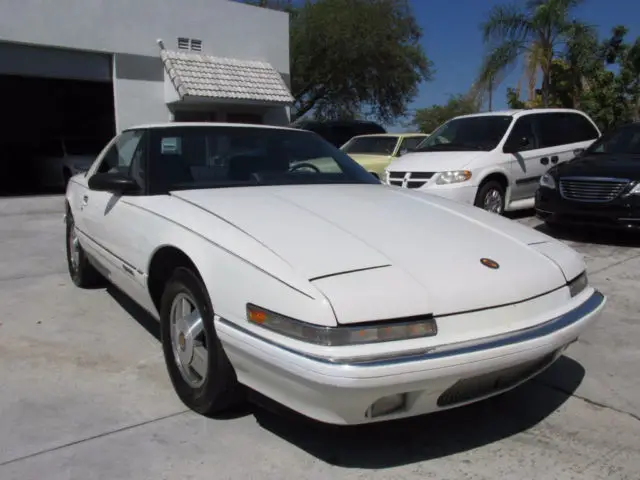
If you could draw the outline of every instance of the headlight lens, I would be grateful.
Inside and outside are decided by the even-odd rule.
[[[628,195],[640,195],[640,182],[639,182],[629,191]]]
[[[460,183],[469,180],[471,177],[471,172],[467,170],[461,170],[457,171],[451,171],[441,172],[437,174],[436,180],[436,184],[441,185],[451,184],[456,183]]]
[[[569,282],[568,286],[570,290],[571,297],[575,297],[583,291],[588,287],[588,280],[586,271],[581,274]]]
[[[540,177],[539,186],[551,189],[556,189],[556,184],[554,179],[551,174],[547,173],[546,173]]]
[[[340,346],[364,344],[398,340],[403,340],[433,336],[437,334],[437,326],[434,318],[425,316],[410,320],[406,322],[380,323],[364,326],[360,325],[350,326],[326,327],[309,324],[262,308],[251,304],[247,304],[247,319],[251,323],[294,339],[322,346]]]

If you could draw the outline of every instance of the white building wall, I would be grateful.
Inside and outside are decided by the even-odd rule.
[[[167,49],[177,50],[177,37],[202,39],[203,53],[216,56],[268,62],[287,78],[289,74],[289,41],[288,14],[225,0],[0,0],[0,42],[7,42],[8,50],[21,48],[16,43],[104,53],[110,55],[114,82],[114,97],[117,131],[133,125],[169,121],[173,117],[166,105],[164,75],[157,39],[162,39]],[[74,55],[62,53],[67,65],[51,63],[51,68],[58,69],[56,75],[64,77],[67,71],[76,78],[83,76],[82,69],[99,69],[95,61],[69,61]],[[271,109],[264,119],[269,123],[285,123],[287,108]],[[23,68],[34,68],[33,63],[23,61]],[[5,53],[15,59],[21,55]]]

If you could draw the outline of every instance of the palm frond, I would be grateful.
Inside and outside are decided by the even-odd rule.
[[[493,49],[486,57],[483,62],[477,79],[475,83],[478,89],[482,89],[495,88],[516,64],[521,53],[524,51],[525,43],[520,40],[507,40]]]
[[[484,41],[488,43],[503,42],[509,40],[523,41],[531,31],[531,24],[527,16],[517,4],[501,5],[492,8],[487,19],[481,26],[483,34]]]

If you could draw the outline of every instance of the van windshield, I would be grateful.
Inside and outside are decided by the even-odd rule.
[[[420,152],[437,151],[490,151],[496,148],[504,136],[513,120],[513,116],[505,115],[485,115],[481,116],[454,118],[437,128],[433,133],[417,146],[416,151]]]

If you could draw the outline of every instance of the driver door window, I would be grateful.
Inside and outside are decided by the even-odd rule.
[[[143,148],[137,148],[143,146],[142,139],[144,135],[144,131],[140,130],[124,131],[115,143],[106,153],[97,169],[97,173],[113,173],[117,172],[126,174],[129,173],[134,158],[143,155]],[[137,165],[140,159],[138,157]]]

